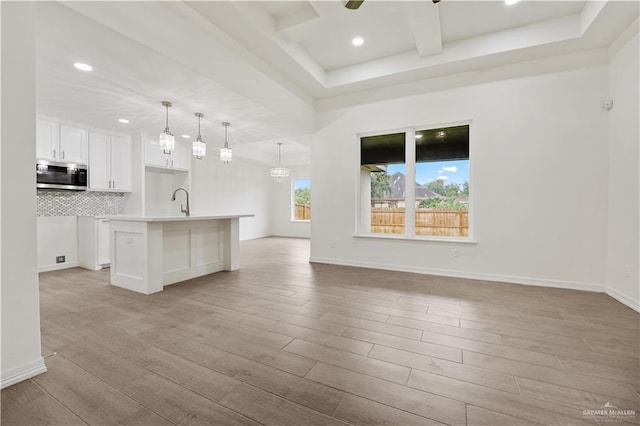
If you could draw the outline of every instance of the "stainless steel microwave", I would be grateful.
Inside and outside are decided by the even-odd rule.
[[[45,160],[37,160],[36,165],[37,189],[83,191],[87,189],[87,166],[83,164],[58,162]]]

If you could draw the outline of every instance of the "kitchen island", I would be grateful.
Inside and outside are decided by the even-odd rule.
[[[141,293],[150,294],[162,291],[164,286],[186,280],[224,270],[231,271],[239,269],[239,218],[254,216],[248,215],[208,216],[113,216],[110,221],[111,263],[110,284]]]

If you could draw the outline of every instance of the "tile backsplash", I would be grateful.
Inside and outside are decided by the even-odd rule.
[[[67,191],[43,191],[39,190],[37,193],[37,216],[70,216],[87,215],[91,216],[108,215],[119,215],[123,214],[125,201],[124,193],[101,192],[81,191],[77,192]]]

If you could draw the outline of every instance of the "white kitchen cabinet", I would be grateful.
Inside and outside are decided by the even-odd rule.
[[[109,218],[105,217],[83,216],[78,216],[78,266],[93,270],[98,270],[110,265],[111,261],[110,256],[110,251],[111,245],[109,231]]]
[[[57,155],[59,152],[59,126],[57,123],[38,119],[36,123],[36,155],[38,159],[41,159],[57,161]]]
[[[90,138],[89,161],[89,190],[127,192],[132,190],[132,171],[131,140],[127,138],[117,137],[91,131]]]
[[[89,190],[109,190],[111,186],[110,167],[110,137],[105,134],[92,132],[89,136],[90,145],[89,146]]]
[[[104,219],[96,219],[97,223],[97,233],[98,237],[97,248],[97,263],[101,265],[106,265],[111,263],[110,256],[111,255],[110,250],[111,246],[110,241],[109,226],[109,219]]]
[[[172,170],[190,170],[191,166],[191,144],[187,141],[175,140],[175,149],[169,154],[165,154],[160,147],[158,139],[154,138],[145,137],[145,165]]]
[[[171,154],[172,157],[171,162],[171,167],[175,169],[185,170],[189,170],[191,167],[191,143],[187,141],[176,141],[175,150]]]
[[[88,132],[84,129],[64,125],[60,125],[60,150],[59,161],[83,163],[87,163]]]
[[[132,147],[131,140],[127,138],[117,137],[111,137],[111,149],[110,153],[111,163],[111,171],[112,189],[120,191],[132,191]]]
[[[160,148],[159,142],[157,138],[144,137],[145,145],[145,164],[151,166],[163,167],[167,167],[170,156],[164,153]]]
[[[38,119],[36,126],[36,155],[38,159],[86,164],[88,159],[88,132],[84,129],[65,125],[61,125],[53,121],[44,120]]]

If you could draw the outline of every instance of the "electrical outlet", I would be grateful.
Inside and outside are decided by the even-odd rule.
[[[57,265],[59,263],[65,263],[66,261],[66,256],[62,255],[63,256],[56,256],[56,261]]]
[[[459,251],[459,249],[453,249],[453,250],[452,254],[454,258],[458,258],[460,254]]]

